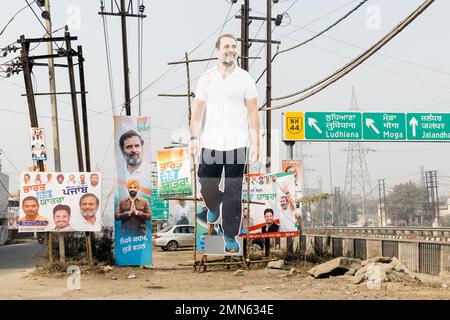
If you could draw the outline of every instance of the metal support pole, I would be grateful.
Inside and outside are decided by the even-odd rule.
[[[79,76],[81,96],[82,117],[83,125],[84,144],[86,171],[89,172],[91,171],[90,154],[89,133],[88,124],[88,119],[86,97],[85,83],[84,68],[84,59],[81,45],[77,45],[78,58]]]
[[[85,80],[84,71],[84,59],[83,55],[82,46],[78,44],[77,48],[78,58],[79,76],[81,96],[82,115],[83,127],[84,144],[85,150],[85,155],[86,171],[89,172],[91,171],[90,156],[89,137],[88,122],[87,108],[86,99]],[[93,261],[92,242],[92,232],[85,232],[86,246],[86,250],[90,265],[92,265]]]
[[[68,66],[70,87],[71,93],[72,108],[74,121],[74,126],[76,142],[77,154],[78,164],[78,168],[80,172],[84,172],[84,165],[83,163],[82,148],[80,130],[79,120],[77,99],[76,94],[76,89],[74,72],[73,63],[73,58],[71,53],[72,51],[70,39],[70,32],[65,32],[66,40],[66,45]]]
[[[249,0],[245,0],[243,5],[241,7],[241,13],[242,17],[241,22],[241,68],[247,71],[249,70],[248,56],[249,56],[248,50],[249,48],[249,10],[250,12],[249,5]]]
[[[29,51],[30,43],[25,40],[25,36],[21,34],[20,39],[20,43],[22,48],[21,55],[21,62],[23,66],[23,70],[25,86],[27,96],[27,100],[29,112],[31,128],[32,127],[38,128],[38,121],[36,107],[33,92],[33,87],[31,77],[31,66],[29,58]],[[47,245],[49,261],[51,265],[53,262],[52,241],[52,237],[51,233],[48,233]],[[38,160],[37,163],[41,172],[45,171],[44,170],[44,164],[42,160]]]
[[[288,147],[287,152],[287,156],[288,160],[293,160],[294,154],[294,150],[293,150],[295,143],[295,141],[286,141],[285,143],[287,146]],[[286,241],[287,243],[287,253],[292,253],[293,251],[293,239],[290,237],[288,237]],[[299,227],[298,225],[297,231],[299,232]]]
[[[380,227],[384,226],[383,225],[383,217],[382,206],[381,189],[381,179],[378,180],[379,197],[379,206],[380,222]]]
[[[437,171],[436,170],[432,173],[434,173],[434,177],[436,198],[436,221],[438,227],[440,225],[439,208],[439,201],[438,190],[438,186]]]

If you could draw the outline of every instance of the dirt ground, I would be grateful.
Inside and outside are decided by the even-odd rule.
[[[39,269],[22,269],[0,277],[0,299],[140,299],[195,299],[242,299],[246,300],[273,299],[291,300],[295,299],[310,300],[329,299],[333,300],[380,299],[450,299],[450,281],[435,277],[420,275],[423,282],[419,284],[398,282],[392,283],[384,283],[381,289],[369,289],[365,283],[356,285],[346,276],[333,277],[326,279],[315,279],[305,273],[313,264],[306,265],[302,262],[295,265],[287,265],[287,270],[266,269],[264,264],[257,265],[249,271],[245,271],[239,276],[232,275],[239,267],[233,266],[228,269],[221,266],[208,267],[207,271],[202,273],[193,273],[191,266],[185,266],[193,260],[192,250],[179,250],[175,252],[162,252],[158,249],[154,249],[152,269],[124,267],[113,267],[112,271],[106,273],[96,268],[88,269],[82,266],[81,283],[81,290],[69,290],[66,285],[66,275],[62,272],[49,273]],[[290,267],[296,268],[297,274],[288,277]],[[129,275],[135,275],[135,278],[129,279]]]

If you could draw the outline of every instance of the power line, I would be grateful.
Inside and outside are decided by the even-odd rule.
[[[223,30],[224,30],[225,26],[230,19],[229,18],[230,13],[234,3],[230,2],[230,6],[225,19],[224,23],[223,23],[221,28],[219,34],[222,34]],[[178,128],[180,128],[186,117],[189,112],[189,110],[186,110],[183,117],[178,126]],[[215,46],[214,46],[210,55],[210,57],[212,57],[215,50]],[[205,68],[205,72],[206,72],[209,66],[210,61],[208,61],[206,66]]]
[[[129,100],[132,101],[137,95],[142,93],[151,87],[159,83],[173,74],[182,68],[183,68],[183,65],[174,65],[161,74],[149,84],[139,93],[134,96]],[[219,27],[211,33],[208,37],[198,44],[195,48],[191,50],[188,54],[192,54],[194,52],[210,39],[221,27]],[[105,115],[105,112],[110,109],[109,108],[102,111],[96,112],[100,115]],[[234,15],[238,13],[238,11],[236,11],[227,21],[227,22],[231,20],[232,19]],[[119,107],[123,105],[124,104],[119,104],[121,105],[117,105],[114,107]],[[209,50],[209,48],[206,48],[208,49],[202,52],[203,53]],[[143,102],[143,105],[144,104],[150,100],[148,100]],[[152,97],[151,101],[152,99],[156,97]],[[180,59],[184,59],[184,56],[183,58]],[[170,72],[173,71],[172,73]]]
[[[300,91],[284,96],[273,99],[274,100],[280,100],[296,96],[305,93],[304,95],[289,102],[276,106],[270,108],[270,110],[281,109],[299,102],[308,98],[324,89],[333,83],[337,81],[357,67],[385,45],[408,26],[413,21],[431,5],[435,0],[427,0],[392,30],[375,44],[352,61],[329,76],[309,87]],[[260,110],[269,110],[269,108],[262,107]]]
[[[2,153],[5,157],[11,166],[15,169],[17,173],[21,173],[20,172],[14,164],[9,158],[6,154],[4,150],[5,149],[0,149],[0,153]]]
[[[368,0],[363,0],[356,6],[335,22],[312,37],[298,44],[286,49],[279,51],[272,57],[271,61],[273,62],[276,57],[280,54],[285,53],[300,47],[312,41],[325,33],[330,30],[344,20],[353,13],[358,10],[361,6],[365,4]],[[264,69],[264,70],[261,75],[260,75],[256,81],[257,82],[259,81],[266,71],[268,69]]]
[[[100,15],[102,16],[103,28],[104,39],[105,45],[106,57],[108,74],[108,78],[110,94],[112,113],[114,116],[115,114],[115,108],[116,106],[113,79],[111,62],[110,51],[109,38],[109,34],[107,22],[106,17],[105,15]],[[104,8],[103,0],[101,0],[101,9]]]
[[[15,13],[13,16],[3,28],[0,33],[0,37],[3,34],[6,29],[19,13],[28,7],[28,5],[25,6]],[[33,0],[33,2],[31,3],[33,3],[37,0]]]
[[[188,53],[188,55],[192,53],[199,47],[204,43],[220,29],[222,27],[219,27],[209,36],[202,42]],[[155,80],[151,83],[142,89],[142,91],[132,97],[130,100],[131,101],[139,95],[146,91],[154,82],[158,80],[161,76],[157,79]],[[232,19],[234,15],[238,13],[239,11],[239,10],[231,16],[225,23]],[[171,70],[175,65],[172,68],[167,71],[167,72]],[[162,76],[166,74],[165,72]]]
[[[34,15],[40,24],[46,32],[47,35],[52,39],[52,35],[49,33],[47,29],[42,22],[31,5],[28,1],[29,0],[25,0],[25,1],[30,9],[31,9]],[[58,49],[62,49],[61,48],[56,42],[52,40],[52,41],[58,48]],[[43,11],[39,6],[39,8],[43,13]],[[35,1],[31,2],[34,3]]]

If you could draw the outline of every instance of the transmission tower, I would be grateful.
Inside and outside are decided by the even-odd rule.
[[[349,142],[347,147],[343,150],[347,151],[347,160],[344,191],[345,201],[346,223],[351,223],[357,220],[357,215],[358,209],[354,210],[352,204],[360,202],[362,205],[362,220],[364,224],[366,222],[367,206],[367,196],[372,193],[372,188],[370,181],[369,172],[366,159],[366,154],[374,149],[369,149],[360,142]],[[350,111],[359,111],[358,102],[357,104],[355,89],[352,87],[352,94],[350,106]]]

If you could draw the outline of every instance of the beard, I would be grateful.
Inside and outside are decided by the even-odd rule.
[[[223,65],[228,67],[234,65],[236,61],[236,55],[230,54],[224,56],[221,62]]]
[[[142,159],[140,155],[138,154],[134,154],[128,155],[130,154],[123,153],[125,160],[128,165],[133,166],[140,164],[142,161]]]
[[[135,197],[137,194],[137,192],[135,191],[130,191],[129,193],[131,197]]]
[[[94,210],[92,211],[81,211],[81,215],[85,218],[90,218],[95,216],[96,215],[96,211],[98,210]]]

